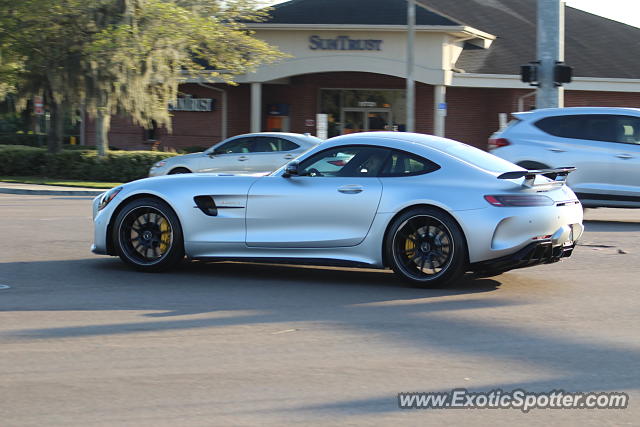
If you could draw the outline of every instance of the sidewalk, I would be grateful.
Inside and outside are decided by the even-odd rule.
[[[96,196],[106,191],[106,189],[101,189],[78,187],[70,187],[29,184],[2,182],[0,180],[0,193],[9,194],[49,195],[60,196]]]

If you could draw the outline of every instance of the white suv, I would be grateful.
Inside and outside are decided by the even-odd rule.
[[[494,133],[488,142],[491,153],[528,169],[541,169],[574,166],[578,169],[569,175],[567,182],[580,199],[585,207],[640,207],[640,109],[599,107],[574,107],[533,110],[529,112],[513,113],[514,118],[504,130]]]

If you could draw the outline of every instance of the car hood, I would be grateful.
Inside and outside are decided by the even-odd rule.
[[[199,158],[203,156],[203,152],[196,152],[198,153],[193,153],[176,156],[167,158],[166,161],[178,161],[186,159]]]

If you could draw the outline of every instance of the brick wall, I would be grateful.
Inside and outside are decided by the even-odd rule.
[[[640,108],[640,93],[606,92],[584,91],[565,91],[565,106],[569,107],[582,106],[624,107]]]
[[[213,112],[190,112],[178,111],[172,112],[172,122],[173,132],[169,133],[165,127],[158,128],[155,136],[160,142],[160,150],[166,147],[176,148],[192,146],[208,147],[220,140],[221,130],[222,104],[222,96],[220,92],[194,84],[187,84],[179,86],[181,93],[188,94],[195,98],[213,98],[215,105]],[[150,149],[151,145],[146,139],[144,128],[133,123],[128,117],[114,116],[111,119],[111,126],[109,134],[109,145],[116,147],[132,150],[138,149],[143,150]],[[88,120],[86,128],[86,139],[88,145],[95,145],[95,129],[93,120]],[[232,114],[245,107],[238,105],[242,100],[242,90],[238,90],[238,94],[233,98],[239,102],[230,103],[229,107]],[[242,118],[238,119],[229,114],[229,119],[230,126],[236,125],[236,128],[244,128],[245,124]]]
[[[263,84],[263,108],[270,104],[290,104],[290,132],[315,132],[315,126],[306,126],[306,119],[314,119],[319,107],[319,93],[322,88],[369,89],[405,89],[405,80],[397,77],[370,73],[352,72],[337,73],[321,73],[291,77],[288,84]],[[446,136],[485,149],[488,138],[498,128],[498,113],[509,113],[518,111],[518,99],[533,90],[470,88],[448,87],[447,92],[448,113],[445,122]],[[207,147],[221,140],[222,97],[220,92],[192,84],[181,85],[181,91],[195,97],[216,99],[216,107],[214,112],[174,112],[172,135],[164,129],[158,129],[157,137],[162,143],[161,148],[177,148],[191,146]],[[233,86],[217,83],[216,87],[224,89],[228,97],[228,136],[250,132],[250,85],[244,84]],[[565,106],[613,106],[640,107],[640,94],[585,91],[565,91]],[[148,149],[142,128],[132,124],[127,118],[113,117],[110,135],[110,145],[131,149]],[[416,131],[422,133],[433,133],[433,86],[416,83]],[[92,123],[88,121],[87,140],[90,145],[95,141]],[[525,111],[535,104],[535,97],[528,97],[524,105]],[[263,116],[263,127],[267,118]]]

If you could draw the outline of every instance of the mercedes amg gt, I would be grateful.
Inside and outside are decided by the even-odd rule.
[[[108,190],[93,201],[93,215],[95,226],[93,253],[118,256],[126,263],[141,271],[161,271],[181,262],[183,258],[205,260],[240,260],[357,266],[371,268],[391,268],[400,276],[418,286],[429,287],[450,285],[466,271],[489,277],[511,269],[554,262],[570,255],[583,232],[581,204],[564,180],[574,168],[527,170],[483,151],[457,141],[421,134],[390,132],[371,132],[343,135],[329,140],[268,175],[202,174],[173,175],[142,179]]]

